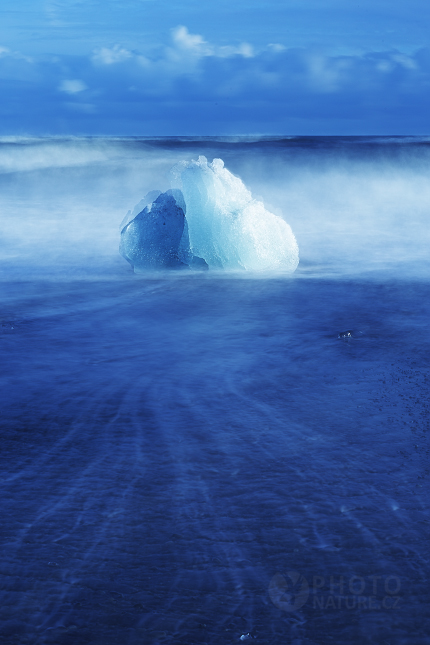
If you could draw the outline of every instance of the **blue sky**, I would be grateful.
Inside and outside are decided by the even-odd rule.
[[[223,134],[429,134],[430,93],[430,2],[421,0],[390,2],[383,0],[265,0],[216,0],[181,0],[2,0],[0,11],[0,134],[25,134],[212,135]]]

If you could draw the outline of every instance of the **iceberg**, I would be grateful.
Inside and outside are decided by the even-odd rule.
[[[280,217],[268,211],[262,202],[254,199],[242,181],[227,170],[222,159],[214,159],[211,164],[201,155],[197,161],[182,161],[171,170],[172,189],[164,193],[152,190],[123,220],[120,251],[137,273],[150,268],[205,268],[254,271],[277,270],[292,272],[297,268],[299,260],[298,246],[290,226]]]

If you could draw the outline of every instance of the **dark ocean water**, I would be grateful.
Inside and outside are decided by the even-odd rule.
[[[430,144],[425,138],[269,138],[265,139],[2,140],[0,147],[1,278],[0,333],[1,459],[0,642],[5,645],[231,644],[246,641],[269,645],[382,644],[430,644],[429,350],[430,286],[429,276]],[[273,212],[282,213],[297,237],[302,262],[293,276],[205,273],[134,275],[117,253],[120,221],[148,190],[168,188],[167,172],[176,161],[199,156],[220,157]]]

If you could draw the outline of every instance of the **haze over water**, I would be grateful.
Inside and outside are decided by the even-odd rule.
[[[237,643],[242,635],[264,644],[383,643],[417,645],[429,642],[429,437],[428,379],[430,144],[426,138],[257,138],[2,139],[0,144],[1,292],[0,328],[2,419],[1,485],[2,519],[0,634],[6,644]],[[136,276],[118,253],[119,226],[125,214],[151,189],[168,190],[170,168],[180,160],[199,157],[220,158],[273,213],[283,216],[296,235],[301,264],[293,275],[206,272],[152,273]]]

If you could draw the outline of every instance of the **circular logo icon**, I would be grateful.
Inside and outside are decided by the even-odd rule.
[[[291,571],[286,573],[287,579],[282,575],[278,573],[272,577],[269,587],[269,596],[274,605],[280,609],[287,612],[294,612],[301,608],[306,602],[309,596],[309,586],[307,580],[299,573],[295,571]]]

